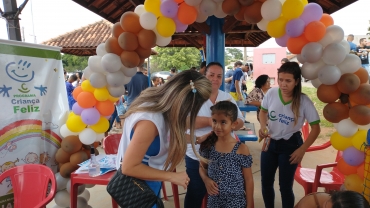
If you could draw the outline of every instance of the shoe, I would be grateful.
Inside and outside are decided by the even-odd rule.
[[[249,121],[245,120],[244,123],[251,123]]]

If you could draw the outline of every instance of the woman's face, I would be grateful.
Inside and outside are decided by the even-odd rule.
[[[220,87],[222,83],[223,75],[223,70],[220,66],[214,65],[213,65],[209,67],[206,74],[206,78],[211,81],[212,85],[212,91],[218,90]]]
[[[269,89],[270,89],[270,78],[268,78],[266,82],[262,87],[262,89],[266,90]]]
[[[295,80],[293,74],[282,72],[278,74],[278,81],[279,87],[283,95],[284,94],[290,96],[293,92],[294,88],[298,83],[299,82]]]

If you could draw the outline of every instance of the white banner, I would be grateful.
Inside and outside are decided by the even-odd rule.
[[[51,168],[56,173],[58,165],[55,159],[55,153],[60,146],[61,138],[59,134],[59,129],[61,125],[65,123],[68,110],[68,103],[60,51],[60,48],[46,46],[6,40],[0,40],[0,172],[2,173],[10,168],[24,164],[43,164]],[[0,196],[3,196],[12,192],[12,186],[10,181],[3,181],[0,185]],[[0,197],[0,207],[7,200]],[[4,207],[8,207],[6,203]]]

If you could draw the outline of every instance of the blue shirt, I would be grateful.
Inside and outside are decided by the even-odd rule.
[[[346,41],[348,42],[350,46],[350,50],[353,51],[357,51],[357,47],[356,44],[352,43],[354,42]]]
[[[136,97],[138,97],[142,91],[148,88],[148,77],[141,72],[137,72],[132,78],[130,82],[129,83],[125,85],[125,88],[128,92],[127,98],[126,103],[127,101],[127,107],[129,107]]]
[[[230,92],[231,83],[232,81],[228,82],[229,83],[225,82],[225,92],[228,93]],[[233,76],[234,71],[231,69],[227,71],[225,75],[225,78],[229,78]]]
[[[242,70],[240,69],[242,68],[239,68],[235,69],[235,70],[233,74],[233,78],[231,83],[230,92],[236,92],[235,81],[240,81],[244,74]]]

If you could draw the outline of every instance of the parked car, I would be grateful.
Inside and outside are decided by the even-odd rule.
[[[153,76],[164,78],[162,79],[167,80],[167,78],[170,74],[170,72],[168,71],[162,71],[158,72],[155,72],[150,75]]]

